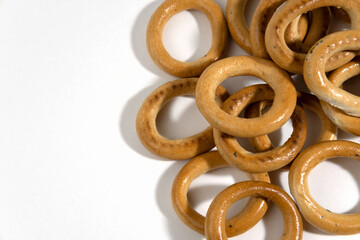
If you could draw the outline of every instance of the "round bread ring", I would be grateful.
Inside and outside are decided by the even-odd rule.
[[[231,205],[243,198],[250,196],[263,197],[267,198],[276,204],[280,210],[282,214],[284,222],[284,228],[281,240],[298,240],[302,239],[303,229],[302,218],[293,200],[286,192],[276,185],[269,183],[257,181],[246,181],[238,183],[232,185],[221,192],[216,197],[212,202],[207,212],[205,224],[205,231],[207,240],[227,240],[228,238],[225,231],[227,225],[225,221],[227,212]]]
[[[360,29],[360,15],[358,14],[360,11],[360,0],[339,0],[335,1],[321,0],[313,1],[315,0],[304,0],[300,1],[296,0],[288,0],[285,5],[275,12],[269,23],[265,33],[265,43],[269,56],[282,68],[293,73],[302,74],[304,62],[306,55],[301,53],[297,53],[291,50],[286,44],[284,38],[284,34],[285,30],[291,21],[300,14],[322,7],[333,6],[337,6],[343,8],[348,13],[352,20],[351,29]],[[355,53],[349,52],[341,53],[331,62],[326,65],[326,71],[330,71],[339,67],[350,61],[355,55]]]
[[[342,110],[338,109],[323,101],[320,101],[322,107],[327,116],[331,119],[331,121],[341,129],[347,132],[355,135],[360,136],[360,118],[352,116],[345,114]],[[355,76],[360,74],[360,58],[355,58],[354,60],[345,65],[331,73],[329,77],[329,81],[336,87],[340,87],[345,81]]]
[[[230,33],[235,42],[244,50],[249,54],[252,55],[252,48],[250,40],[250,32],[246,22],[244,14],[246,5],[249,0],[228,0],[226,8],[226,17]],[[306,16],[303,15],[293,21],[291,26],[287,30],[286,41],[289,45],[294,42],[301,41],[303,40],[307,33],[308,27],[308,22]]]
[[[321,128],[320,133],[318,137],[315,142],[316,143],[332,140],[337,140],[337,127],[327,116],[323,110],[318,99],[313,95],[308,93],[302,92],[298,92],[298,102],[306,109],[311,111],[317,115],[320,120],[321,124]],[[271,141],[267,135],[259,136],[254,138],[250,138],[250,141],[257,150],[261,152],[272,150],[273,148]],[[261,111],[269,104],[265,101],[254,103],[257,105],[251,105],[246,109],[245,113],[245,117],[250,118],[257,117]]]
[[[293,132],[291,136],[282,146],[265,152],[255,153],[248,152],[238,143],[235,137],[223,133],[219,130],[214,128],[214,138],[216,147],[224,159],[231,165],[239,169],[247,172],[256,173],[268,172],[276,170],[290,163],[297,155],[305,142],[306,136],[306,122],[304,110],[301,105],[296,105],[295,109],[291,117],[293,128]],[[267,97],[274,95],[266,92],[273,92],[271,88],[268,85],[264,84],[262,85],[253,85],[245,88],[232,95],[222,106],[223,110],[237,117],[244,108],[240,101],[246,101],[246,95],[257,100],[272,100]],[[264,89],[259,92],[259,88]],[[253,96],[256,92],[258,96]]]
[[[280,128],[290,117],[296,105],[296,91],[292,81],[288,74],[271,61],[255,57],[245,56],[237,56],[220,60],[214,63],[206,69],[200,77],[196,89],[196,102],[200,111],[207,120],[213,127],[233,136],[242,137],[251,137],[268,134]],[[227,113],[220,108],[215,101],[215,91],[218,85],[226,79],[237,75],[248,75],[257,77],[268,83],[275,93],[274,101],[273,105],[269,111],[260,117],[251,119],[241,118]]]
[[[204,0],[200,1],[192,0],[184,0],[180,1],[174,0],[166,0],[159,6],[150,19],[147,29],[146,39],[148,52],[156,64],[163,70],[168,73],[178,77],[192,77],[199,76],[207,66],[219,59],[223,55],[227,41],[228,35],[226,21],[222,11],[218,5],[212,0]],[[204,57],[192,62],[185,62],[179,61],[170,56],[163,44],[162,38],[163,36],[163,29],[170,18],[181,11],[189,10],[191,9],[198,10],[204,13],[210,21],[212,32],[212,44],[210,49]]]
[[[158,133],[156,125],[156,119],[157,115],[167,101],[177,96],[188,94],[194,94],[198,78],[190,78],[188,79],[180,79],[168,82],[164,84],[152,92],[144,101],[138,112],[136,122],[136,128],[138,136],[142,144],[151,152],[156,155],[170,159],[174,159],[179,160],[184,159],[188,159],[210,150],[215,146],[212,133],[212,127],[209,127],[203,131],[197,134],[187,138],[172,140],[163,137]],[[216,94],[220,99],[218,97],[219,104],[229,96],[226,91],[221,85]]]
[[[204,234],[205,217],[200,214],[189,205],[187,195],[190,185],[194,179],[209,171],[220,168],[229,167],[228,163],[222,159],[218,151],[212,151],[201,155],[189,161],[181,170],[176,177],[173,183],[171,197],[172,195],[172,203],[176,213],[183,222],[188,226],[199,233]],[[241,212],[234,217],[226,221],[227,226],[226,231],[229,236],[236,236],[246,231],[255,225],[263,216],[266,212],[268,206],[266,200],[259,198],[250,198],[247,204]],[[269,176],[266,172],[261,174],[247,174],[252,180],[270,182]]]
[[[304,66],[304,79],[307,86],[319,99],[329,103],[333,106],[342,110],[349,115],[360,117],[360,97],[352,94],[344,90],[333,85],[328,79],[325,73],[325,62],[333,55],[338,52],[346,50],[360,50],[360,30],[348,30],[331,34],[325,37],[321,40],[311,49],[306,58]]]
[[[339,214],[331,212],[320,206],[312,197],[309,192],[308,183],[308,177],[312,169],[326,159],[339,156],[352,158],[360,161],[360,145],[354,142],[337,140],[319,143],[311,146],[303,151],[294,161],[290,169],[289,176],[289,184],[291,193],[295,200],[303,217],[310,223],[316,227],[324,231],[336,234],[351,234],[360,233],[360,213],[354,214]]]
[[[284,3],[287,0],[261,0],[256,9],[251,22],[250,29],[250,40],[252,49],[254,56],[265,58],[270,58],[266,49],[265,44],[265,32],[267,28],[269,22],[273,15],[280,5]],[[307,53],[306,49],[308,49],[318,40],[326,34],[329,27],[330,19],[330,11],[326,8],[321,8],[319,9],[315,9],[313,14],[313,18],[310,24],[307,35],[303,44],[302,41],[297,41],[298,43],[296,46],[299,48],[304,49],[304,53]],[[293,22],[296,18],[307,12],[297,14],[291,22]],[[289,27],[288,25],[285,31],[287,31]],[[286,37],[285,32],[284,35]]]

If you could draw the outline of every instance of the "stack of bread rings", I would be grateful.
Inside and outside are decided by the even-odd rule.
[[[141,142],[151,153],[172,160],[190,160],[174,179],[171,196],[174,209],[181,220],[192,229],[205,235],[207,239],[225,239],[243,233],[255,225],[267,211],[269,200],[278,206],[283,216],[284,224],[282,239],[302,239],[303,229],[302,217],[322,231],[340,235],[360,233],[360,214],[338,214],[330,212],[318,204],[310,195],[307,179],[311,170],[326,159],[340,156],[360,160],[360,144],[351,141],[337,140],[337,128],[360,137],[360,97],[344,90],[341,85],[347,80],[360,74],[360,26],[360,0],[260,0],[248,29],[244,16],[247,0],[227,0],[226,18],[219,6],[212,0],[165,0],[152,15],[148,24],[146,42],[150,56],[160,69],[181,79],[167,82],[153,91],[144,101],[138,112],[136,123],[137,134]],[[192,62],[184,62],[174,59],[165,49],[162,39],[164,27],[169,19],[176,14],[187,10],[198,10],[204,13],[211,23],[212,45],[204,57]],[[187,138],[171,140],[160,135],[156,126],[156,115],[170,99],[187,94],[194,95],[197,107],[209,124],[207,129]],[[233,184],[218,194],[213,200],[205,216],[201,215],[190,206],[186,195],[194,179],[211,170],[230,166],[247,173],[250,180]],[[231,77],[243,75],[254,76],[267,83],[247,86],[230,96],[220,84]],[[304,108],[318,114],[321,124],[321,130],[316,142],[302,150],[306,138],[307,124]],[[271,183],[268,173],[284,167],[290,165],[289,182],[291,196],[278,186]],[[292,123],[293,131],[289,139],[281,146],[274,148],[267,135],[281,128],[289,119]],[[248,55],[222,58],[230,36]],[[249,202],[243,210],[232,218],[226,220],[226,212],[235,201],[250,196]],[[342,21],[350,24],[350,29],[329,34],[331,21]],[[298,91],[292,78],[295,74],[302,75],[308,91]],[[258,152],[254,153],[246,150],[237,141],[237,137],[248,138]]]

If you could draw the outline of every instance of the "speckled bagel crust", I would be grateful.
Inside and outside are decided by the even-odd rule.
[[[246,181],[238,183],[232,185],[221,192],[216,197],[212,202],[207,212],[205,224],[205,231],[207,240],[228,240],[225,229],[226,225],[225,221],[227,212],[231,205],[232,205],[237,201],[248,196],[259,197],[263,197],[269,199],[277,205],[281,212],[283,217],[284,223],[283,233],[280,240],[298,240],[302,239],[303,229],[302,218],[295,204],[290,196],[286,192],[276,185],[264,182],[256,181]]]
[[[304,66],[304,79],[308,87],[319,99],[328,103],[333,106],[342,110],[349,115],[360,117],[360,97],[359,97],[333,85],[328,79],[324,70],[326,61],[334,54],[345,50],[351,50],[355,51],[360,50],[360,30],[348,30],[331,34],[325,37],[314,46],[307,55]]]
[[[351,29],[360,29],[360,15],[358,14],[360,11],[360,0],[335,0],[331,1],[325,0],[304,0],[300,1],[296,0],[289,0],[276,12],[275,12],[269,23],[265,33],[265,40],[266,48],[271,58],[275,62],[282,68],[290,72],[299,74],[303,74],[303,67],[305,58],[305,54],[294,52],[286,45],[284,38],[284,33],[286,28],[294,18],[301,14],[308,12],[321,7],[335,6],[343,8],[349,15],[351,19]],[[327,64],[327,71],[333,70],[351,60],[355,55],[355,53],[346,52],[346,54],[341,54],[333,61]]]
[[[291,162],[297,155],[300,151],[306,139],[306,123],[305,114],[302,106],[297,105],[291,117],[291,119],[293,126],[293,132],[289,139],[280,147],[263,152],[255,153],[250,152],[243,148],[233,136],[223,133],[219,129],[214,129],[214,138],[216,146],[218,150],[226,161],[233,166],[241,170],[254,173],[269,172],[280,168]],[[247,96],[255,99],[258,101],[267,100],[273,93],[268,94],[265,92],[273,92],[271,88],[268,85],[265,84],[261,85],[253,85],[245,88],[239,91],[230,97],[229,101],[225,101],[222,107],[223,110],[235,116],[239,114],[243,108],[240,102],[246,100]],[[260,96],[252,96],[256,93]],[[233,101],[232,99],[238,99],[237,101]],[[260,88],[264,90],[259,91]]]
[[[150,55],[154,62],[164,71],[172,75],[179,77],[196,77],[200,75],[206,67],[217,60],[223,55],[227,41],[228,35],[227,27],[225,18],[221,9],[213,0],[204,0],[200,1],[194,0],[183,0],[179,1],[175,0],[165,0],[153,14],[149,21],[147,29],[146,38],[147,48]],[[168,53],[163,44],[162,40],[164,27],[171,17],[180,12],[187,10],[198,10],[204,13],[210,21],[212,32],[212,44],[210,49],[204,57],[192,62],[184,62],[176,60]]]
[[[172,188],[172,203],[175,211],[182,221],[191,228],[200,233],[204,234],[205,217],[200,214],[190,206],[187,196],[187,193],[193,180],[199,177],[207,172],[212,170],[226,167],[230,167],[227,162],[223,160],[223,159],[217,151],[213,151],[201,155],[191,160],[183,167],[174,180]],[[247,204],[241,212],[232,218],[228,219],[226,222],[227,226],[226,231],[229,236],[236,236],[246,231],[255,225],[263,216],[267,210],[267,203],[264,199],[258,198],[250,198]],[[259,181],[270,182],[269,176],[266,172],[261,174],[248,174],[251,180]]]
[[[308,184],[308,177],[312,169],[325,160],[329,158],[342,156],[352,158],[360,161],[360,145],[354,142],[337,140],[324,142],[313,145],[306,149],[294,160],[289,173],[289,184],[291,193],[295,200],[303,217],[314,226],[324,231],[336,234],[353,234],[360,233],[360,213],[354,214],[340,214],[331,212],[321,206],[314,200],[310,194]]]
[[[296,105],[296,91],[293,82],[287,73],[278,67],[272,62],[261,58],[246,56],[237,56],[220,60],[208,67],[200,77],[196,89],[196,102],[200,111],[207,120],[213,127],[218,129],[225,133],[235,136],[242,137],[251,137],[268,134],[280,128],[290,117]],[[220,108],[215,101],[215,92],[218,85],[226,79],[241,75],[248,75],[257,77],[268,83],[275,93],[274,102],[270,110],[265,114],[257,118],[251,119],[241,118],[227,113]]]
[[[214,147],[214,142],[212,132],[212,126],[199,133],[186,138],[173,140],[165,138],[158,133],[156,125],[156,116],[165,104],[171,99],[177,96],[189,94],[193,96],[198,79],[196,78],[189,78],[187,79],[180,79],[168,82],[153,91],[144,101],[138,112],[136,122],[136,131],[141,142],[148,150],[154,154],[165,158],[178,160],[191,158],[200,154],[208,151]],[[218,100],[219,104],[228,96],[226,90],[220,86],[217,90],[216,96],[219,96]]]
[[[275,12],[279,6],[283,4],[287,0],[261,0],[258,5],[255,11],[251,22],[250,29],[250,39],[252,51],[254,56],[265,58],[270,58],[266,49],[265,44],[265,32],[267,28],[269,22]],[[329,27],[330,19],[330,11],[326,8],[321,8],[319,9],[315,9],[313,13],[313,18],[310,23],[306,38],[302,39],[299,35],[303,31],[292,31],[291,30],[292,34],[296,34],[299,36],[293,36],[291,41],[288,40],[288,34],[286,34],[296,18],[298,18],[303,14],[298,14],[289,24],[285,29],[284,34],[284,40],[286,40],[286,43],[297,47],[304,53],[318,40],[326,34]],[[302,41],[293,42],[297,37]]]
[[[251,55],[253,54],[252,45],[250,39],[251,34],[247,25],[245,18],[245,10],[248,0],[228,0],[226,8],[226,17],[230,33],[235,42],[246,52]],[[295,44],[295,42],[300,42],[304,39],[307,34],[308,30],[308,22],[307,17],[303,15],[295,19],[287,29],[285,39],[288,44]],[[261,20],[254,19],[254,22],[265,22],[267,24],[272,14],[267,16],[267,13],[262,13],[264,14],[257,17],[263,19]],[[318,12],[319,20],[321,22],[325,22],[328,18],[321,13],[323,12]],[[265,49],[265,46],[257,45],[253,51],[258,51],[258,49]],[[283,2],[286,0],[280,0],[279,2]],[[277,7],[279,4],[274,3]],[[309,35],[312,35],[311,30]],[[261,37],[264,38],[264,33]],[[261,58],[263,56],[257,55]],[[265,27],[264,32],[265,34]]]

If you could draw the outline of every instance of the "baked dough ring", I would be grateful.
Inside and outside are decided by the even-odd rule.
[[[168,73],[178,77],[192,77],[199,76],[205,68],[218,59],[223,55],[227,41],[228,35],[226,21],[222,11],[218,5],[212,0],[204,0],[200,1],[194,0],[166,0],[159,6],[150,19],[147,29],[146,39],[148,52],[156,64],[163,70]],[[198,10],[204,13],[210,21],[212,32],[212,44],[210,49],[205,56],[193,62],[185,62],[179,61],[170,56],[163,44],[162,38],[163,36],[163,30],[168,20],[177,13],[191,9]]]
[[[183,222],[188,226],[199,233],[204,234],[205,217],[200,214],[190,206],[187,197],[187,193],[192,182],[195,178],[199,177],[209,171],[220,168],[229,167],[228,163],[222,159],[218,151],[213,151],[201,155],[191,160],[183,167],[174,180],[172,188],[172,203],[176,213]],[[241,212],[234,217],[226,221],[226,231],[229,236],[236,236],[246,231],[255,225],[263,216],[267,210],[267,202],[260,198],[250,198],[247,204]],[[267,172],[262,174],[247,174],[252,180],[270,182]]]
[[[347,132],[355,135],[360,136],[360,118],[352,116],[346,114],[341,110],[332,106],[324,101],[320,101],[322,107],[324,111],[331,120],[334,123],[341,129]],[[356,58],[347,64],[336,70],[329,76],[329,80],[335,87],[339,87],[347,80],[355,76],[360,74],[360,58]]]
[[[360,50],[360,30],[347,30],[328,35],[318,42],[311,50],[308,54],[304,66],[304,79],[308,87],[319,99],[329,103],[333,106],[342,110],[348,114],[354,116],[360,116],[360,97],[352,94],[344,90],[333,85],[328,79],[325,73],[325,62],[333,55],[338,52],[346,50],[354,50],[352,51]]]
[[[268,53],[273,60],[282,68],[290,72],[299,74],[303,74],[303,67],[305,58],[305,54],[293,52],[286,44],[284,38],[284,33],[286,28],[293,19],[299,15],[313,10],[317,8],[331,6],[337,6],[343,8],[348,13],[352,20],[351,29],[360,29],[360,15],[358,14],[360,11],[360,0],[339,0],[335,1],[321,0],[313,1],[315,0],[304,0],[300,1],[296,0],[288,0],[285,5],[275,12],[268,25],[265,35],[265,42]],[[356,53],[347,52],[343,53],[339,53],[335,60],[327,63],[326,72],[337,68],[350,61],[355,55]]]
[[[291,136],[282,146],[265,152],[255,153],[249,152],[242,147],[237,141],[235,137],[226,134],[217,129],[214,129],[214,138],[216,147],[226,161],[233,166],[241,170],[254,173],[269,172],[280,168],[291,162],[297,155],[300,151],[306,139],[306,122],[304,110],[300,105],[297,105],[291,117],[293,128],[293,132]],[[251,97],[257,100],[269,100],[269,96],[274,95],[272,90],[268,85],[265,84],[261,85],[253,85],[245,88],[239,91],[230,97],[228,101],[225,101],[222,107],[223,110],[235,116],[239,115],[243,108],[240,101],[246,101],[247,96]],[[258,93],[259,96],[254,96],[254,93]],[[259,89],[263,89],[260,92]]]
[[[179,160],[184,159],[188,159],[210,150],[215,146],[212,133],[212,127],[209,127],[203,131],[197,134],[187,138],[172,140],[163,137],[158,133],[156,125],[156,119],[157,115],[167,101],[177,96],[188,94],[194,94],[195,89],[197,82],[197,78],[191,78],[187,79],[183,79],[167,82],[152,92],[144,101],[138,112],[136,122],[136,128],[138,136],[142,144],[151,152],[156,155],[171,159],[175,159]],[[218,100],[219,104],[228,97],[226,90],[221,86],[217,90],[216,95],[221,97]]]
[[[244,137],[251,137],[268,134],[280,128],[290,117],[296,105],[296,91],[292,81],[288,74],[284,71],[276,66],[273,62],[261,58],[246,56],[237,56],[219,60],[207,68],[200,77],[196,89],[196,102],[200,111],[207,120],[213,127],[233,136]],[[257,118],[251,119],[246,119],[231,115],[220,109],[215,100],[215,90],[219,84],[228,78],[240,75],[248,75],[257,77],[268,83],[275,93],[274,102],[270,110],[265,114]]]
[[[284,228],[281,240],[298,240],[302,239],[303,228],[301,215],[292,199],[286,192],[276,185],[264,182],[254,181],[247,181],[238,183],[232,185],[221,192],[216,197],[212,202],[207,212],[205,224],[205,231],[207,240],[228,240],[225,230],[226,225],[225,221],[227,212],[231,205],[237,201],[248,196],[264,197],[267,198],[276,204],[280,210],[282,214],[284,222]]]
[[[340,214],[331,212],[320,206],[312,197],[309,192],[308,183],[308,177],[312,169],[326,159],[339,156],[352,158],[360,161],[360,145],[353,142],[336,140],[338,141],[332,141],[324,142],[311,146],[303,151],[294,161],[289,172],[289,182],[291,194],[292,194],[303,217],[310,223],[316,227],[324,231],[336,234],[351,234],[360,233],[360,213],[354,214]]]
[[[265,31],[271,18],[280,5],[287,1],[285,0],[261,0],[256,9],[251,22],[250,29],[250,40],[252,49],[254,56],[265,58],[269,58],[265,45]],[[308,52],[306,50],[310,48],[314,43],[322,37],[325,36],[329,27],[330,19],[330,11],[326,8],[322,8],[318,9],[315,9],[312,15],[313,19],[311,20],[310,27],[307,32],[308,32],[303,44],[300,40],[296,46],[301,49],[304,53]],[[289,25],[297,18],[306,12],[296,15]],[[285,32],[289,29],[289,26],[286,26],[284,34],[286,38]],[[294,33],[299,33],[299,30]]]

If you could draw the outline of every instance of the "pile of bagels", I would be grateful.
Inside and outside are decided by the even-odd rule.
[[[340,214],[331,212],[318,204],[309,193],[308,177],[312,169],[328,158],[345,157],[360,160],[360,144],[351,141],[337,140],[337,128],[360,137],[360,97],[346,91],[341,87],[344,82],[360,73],[360,61],[358,57],[360,48],[360,0],[260,0],[248,28],[244,16],[247,0],[227,0],[226,18],[219,6],[212,0],[165,0],[153,14],[148,24],[146,39],[149,54],[158,67],[179,79],[165,83],[147,96],[139,110],[136,121],[136,130],[141,143],[152,153],[171,160],[189,160],[174,179],[171,198],[176,213],[184,223],[210,240],[225,239],[241,234],[253,227],[264,216],[270,202],[275,203],[281,211],[284,221],[282,239],[302,239],[303,229],[302,217],[322,231],[340,235],[360,233],[360,214]],[[164,47],[162,39],[164,27],[172,16],[185,10],[198,10],[204,13],[210,22],[212,33],[212,44],[206,55],[192,62],[185,62],[174,59]],[[207,129],[192,136],[180,139],[168,139],[160,135],[156,126],[156,118],[159,112],[168,101],[180,95],[194,95],[198,109],[210,125]],[[188,201],[187,193],[193,180],[209,171],[230,166],[248,173],[250,180],[233,184],[218,194],[213,200],[205,217],[193,209]],[[221,83],[227,79],[240,75],[255,76],[267,84],[255,84],[242,89],[230,96]],[[321,129],[316,143],[301,151],[306,139],[307,125],[304,108],[313,112],[320,118]],[[278,186],[271,184],[268,172],[274,171],[290,165],[289,178],[290,196]],[[267,135],[281,128],[290,118],[294,131],[282,146],[274,147]],[[248,55],[222,58],[229,38],[229,32],[233,39]],[[231,205],[244,197],[250,197],[244,209],[232,218],[226,220],[226,214]],[[345,30],[329,34],[330,21],[343,21],[350,24],[352,30]],[[301,73],[309,91],[303,92],[297,90],[291,77]],[[237,141],[236,137],[249,138],[257,153],[249,152]]]

